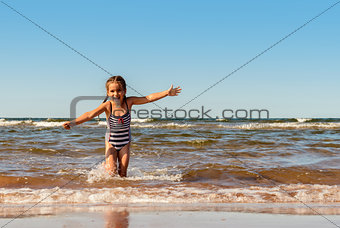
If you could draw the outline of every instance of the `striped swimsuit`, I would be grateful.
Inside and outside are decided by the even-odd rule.
[[[125,99],[126,108],[127,106],[127,111],[124,115],[120,116],[116,116],[112,114],[112,105],[110,102],[111,110],[111,111],[107,121],[107,128],[108,128],[105,136],[105,140],[109,142],[116,150],[118,152],[126,145],[130,142],[131,138],[130,131],[130,125],[131,117],[126,100]]]

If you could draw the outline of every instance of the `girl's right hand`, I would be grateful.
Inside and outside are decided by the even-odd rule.
[[[70,130],[71,129],[71,125],[70,121],[68,121],[64,123],[63,126],[65,129]]]

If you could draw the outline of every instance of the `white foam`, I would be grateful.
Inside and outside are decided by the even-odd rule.
[[[205,188],[189,187],[182,184],[159,187],[149,187],[145,186],[131,187],[95,188],[71,189],[63,189],[56,187],[52,189],[32,189],[28,188],[12,189],[0,188],[1,194],[0,203],[5,204],[30,204],[39,202],[43,200],[41,204],[53,204],[58,203],[63,204],[116,203],[217,203],[316,203],[321,203],[323,204],[340,202],[340,187],[335,185],[334,186],[324,185],[307,185],[299,184],[283,185],[270,188],[270,187],[231,188],[215,187]],[[295,195],[291,197],[289,194]]]
[[[105,121],[98,121],[97,125],[98,124],[100,126],[107,126],[107,122]]]
[[[62,127],[63,123],[64,122],[51,122],[39,121],[37,122],[33,122],[33,125],[39,127]]]
[[[7,126],[18,125],[23,123],[23,121],[8,121],[4,120],[0,122],[0,126]]]
[[[340,128],[340,123],[322,123],[318,122],[314,123],[304,123],[306,122],[293,123],[289,122],[291,123],[241,123],[243,124],[237,123],[238,124],[233,123],[229,123],[221,124],[217,125],[218,127],[230,129],[245,129],[249,130],[258,129],[311,129],[315,128],[320,129],[329,129]]]
[[[134,123],[140,123],[151,122],[154,120],[152,119],[149,118],[145,119],[131,119],[131,122]]]
[[[189,128],[194,126],[196,125],[184,123],[183,124],[179,123],[175,123],[171,122],[173,123],[157,123],[151,124],[135,123],[131,124],[132,127],[137,128]]]
[[[230,119],[226,119],[220,118],[215,120],[218,122],[228,122],[229,120]]]
[[[124,179],[135,181],[148,181],[152,180],[167,181],[178,182],[182,180],[183,176],[182,174],[170,174],[169,170],[167,168],[161,169],[157,169],[151,172],[142,171],[142,170],[136,168],[132,168],[129,172],[129,174],[130,176]]]
[[[87,182],[90,183],[100,182],[104,181],[113,180],[119,180],[140,181],[148,181],[152,180],[167,181],[177,182],[182,180],[182,174],[169,174],[169,173],[168,169],[157,169],[151,172],[147,172],[139,169],[137,168],[131,168],[129,171],[129,176],[125,178],[115,177],[111,177],[106,171],[103,165],[101,164],[95,167],[89,172],[88,173],[87,178]]]
[[[309,118],[297,118],[295,119],[299,122],[305,122],[310,121],[313,119]]]
[[[218,124],[212,126],[215,127],[230,129],[245,129],[249,130],[256,129],[318,129],[331,129],[340,128],[340,122],[308,122],[312,119],[304,118],[297,118],[297,122],[270,123],[266,123],[254,122],[249,123],[245,122],[241,123],[235,123],[225,122],[222,120],[217,120]],[[153,119],[133,119],[131,123],[131,127],[136,128],[171,129],[183,129],[195,127],[211,127],[211,124],[192,123],[168,122],[149,122]],[[0,126],[4,126],[25,125],[31,126],[42,127],[47,128],[62,127],[63,122],[37,121],[27,120],[23,121],[13,120],[0,119]],[[106,121],[95,121],[97,122],[90,121],[76,127],[95,128],[101,128],[107,125]]]
[[[87,173],[87,182],[91,184],[96,182],[100,182],[105,181],[112,179],[112,178],[106,171],[103,165],[102,164],[98,164],[98,165],[88,172]]]
[[[0,124],[0,126],[5,126],[22,125],[28,125],[40,127],[61,127],[63,123],[61,122],[53,122],[39,121],[27,120],[23,121],[11,120],[7,120],[1,119]]]

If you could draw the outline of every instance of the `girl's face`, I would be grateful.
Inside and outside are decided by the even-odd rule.
[[[116,98],[120,100],[122,104],[126,91],[125,92],[118,83],[114,82],[112,83],[110,83],[108,87],[107,95],[110,97]]]

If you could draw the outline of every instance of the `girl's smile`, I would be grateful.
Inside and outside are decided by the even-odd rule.
[[[125,92],[118,83],[114,82],[109,84],[107,94],[108,96],[113,98],[113,100],[114,102],[117,98],[120,102],[121,105],[123,102],[126,91]],[[115,103],[117,103],[116,101]]]

